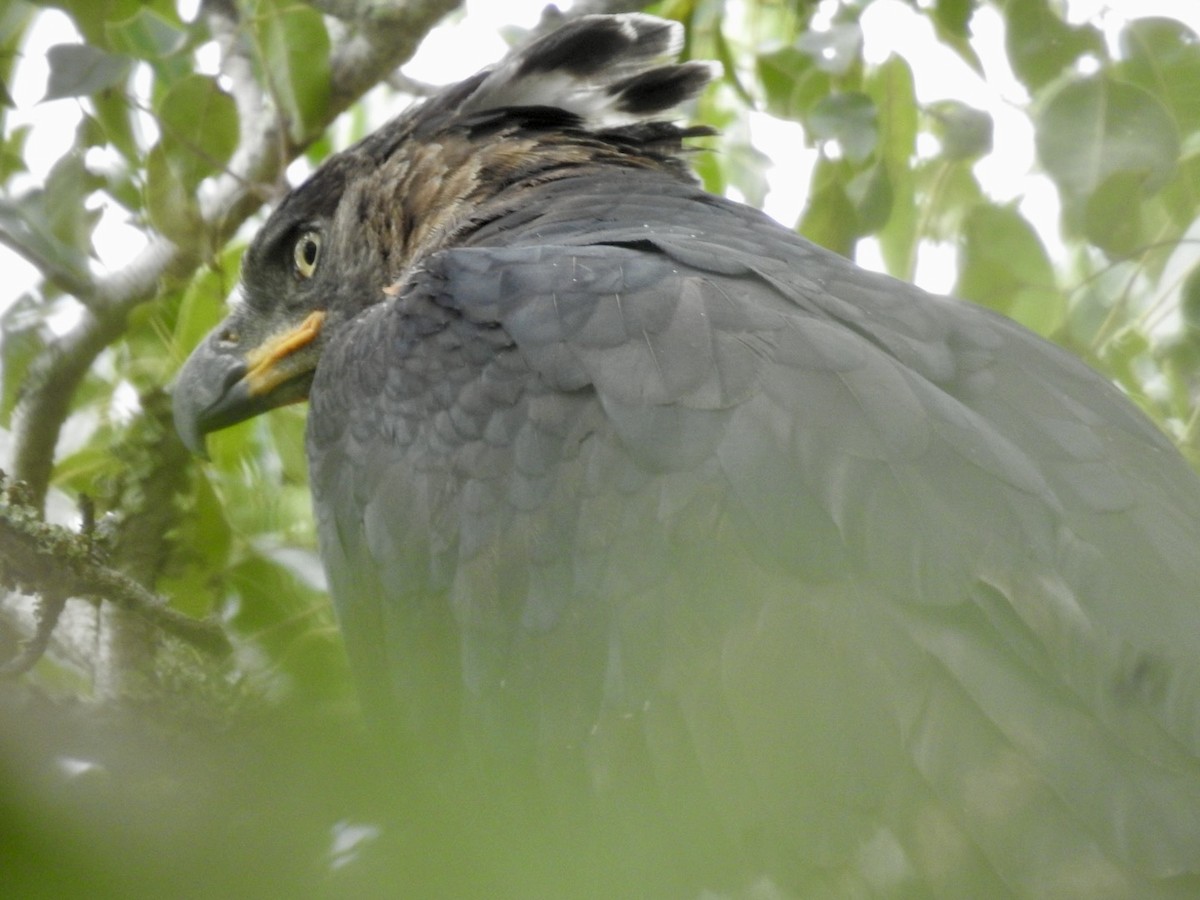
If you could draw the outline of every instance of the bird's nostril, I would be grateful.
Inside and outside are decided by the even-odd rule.
[[[237,365],[226,373],[222,386],[222,394],[228,393],[246,374],[246,365]]]

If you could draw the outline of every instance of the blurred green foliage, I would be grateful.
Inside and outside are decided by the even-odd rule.
[[[265,891],[275,867],[295,866],[288,889],[304,890],[306,866],[255,831],[289,814],[272,808],[302,765],[283,766],[264,809],[205,843],[224,805],[180,817],[178,811],[221,780],[213,771],[242,764],[224,748],[186,769],[197,782],[182,786],[158,768],[199,722],[218,723],[194,742],[205,748],[215,734],[236,735],[248,717],[294,715],[307,724],[250,744],[282,764],[296,730],[323,734],[299,757],[329,761],[355,742],[322,732],[354,734],[352,692],[316,560],[303,453],[303,408],[284,409],[213,436],[210,463],[190,462],[167,496],[142,496],[168,437],[154,398],[202,335],[218,321],[236,280],[244,236],[223,247],[208,232],[200,201],[246,140],[230,81],[199,64],[215,40],[204,6],[167,0],[14,0],[0,9],[0,234],[45,276],[20,297],[0,293],[0,426],[12,428],[23,384],[40,359],[60,352],[72,284],[88,282],[100,207],[107,205],[141,230],[202,250],[200,268],[165,279],[157,296],[124,319],[64,407],[69,424],[53,467],[53,487],[71,496],[87,494],[123,522],[149,506],[167,510],[155,539],[163,544],[144,580],[183,612],[219,617],[240,650],[216,675],[205,664],[158,671],[153,709],[174,708],[176,728],[129,751],[115,712],[82,721],[66,706],[62,684],[86,696],[88,679],[62,679],[63,663],[50,657],[26,678],[32,694],[5,695],[2,718],[19,726],[41,723],[0,749],[0,871],[23,872],[17,894],[59,896],[95,874],[95,860],[78,857],[78,841],[105,835],[93,848],[99,857],[154,833],[145,816],[176,816],[177,832],[148,841],[153,854],[192,845],[193,868],[233,847],[274,846],[251,893]],[[1010,316],[1077,352],[1117,380],[1194,461],[1200,458],[1195,396],[1200,379],[1200,255],[1194,239],[1200,208],[1200,38],[1180,21],[1152,17],[1127,23],[1112,42],[1095,26],[1069,24],[1056,0],[943,0],[907,3],[970,69],[982,69],[971,35],[972,19],[987,6],[1005,22],[1005,53],[1026,95],[1012,102],[1036,135],[1036,170],[1050,177],[1062,208],[1059,222],[1029,222],[1016,202],[989,197],[976,172],[995,152],[989,113],[954,100],[920,107],[912,73],[923,61],[894,55],[876,64],[864,58],[863,14],[870,0],[756,0],[736,22],[718,0],[664,0],[652,9],[686,22],[689,56],[722,60],[726,75],[701,101],[696,116],[722,130],[714,151],[693,156],[708,188],[762,202],[768,165],[795,166],[815,149],[810,193],[796,227],[805,235],[850,257],[870,238],[892,274],[911,279],[922,246],[947,243],[957,247],[956,293]],[[303,0],[237,0],[235,41],[253,89],[282,114],[296,143],[308,141],[331,101],[331,20]],[[73,104],[82,114],[72,141],[38,184],[27,173],[28,126],[13,125],[11,88],[27,33],[49,6],[67,13],[81,38],[50,48],[44,102]],[[751,141],[745,116],[752,109],[802,125],[805,144],[792,159],[769,160]],[[112,871],[93,894],[130,895],[131,885],[167,885],[171,867],[158,859],[140,883],[137,869]],[[345,792],[333,778],[313,806],[345,816]],[[216,791],[230,793],[264,770],[260,761]],[[72,836],[75,857],[48,852],[56,834]],[[77,756],[96,764],[68,777],[60,761]],[[358,112],[345,141],[380,123]],[[134,810],[114,825],[108,803]],[[238,858],[228,866],[244,875],[251,863]],[[261,198],[278,196],[277,185],[261,185]],[[1047,248],[1046,234],[1056,234],[1062,249]],[[218,878],[209,894],[232,890]]]

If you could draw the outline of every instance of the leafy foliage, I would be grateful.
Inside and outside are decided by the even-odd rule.
[[[1198,375],[1191,365],[1192,327],[1176,315],[1187,280],[1200,256],[1189,238],[1197,216],[1199,40],[1186,23],[1168,18],[1134,19],[1107,35],[1093,24],[1069,25],[1061,5],[1050,0],[1013,0],[1001,6],[1008,63],[1027,94],[1020,109],[1035,135],[1036,159],[1032,174],[1043,173],[1054,183],[1061,212],[1059,221],[1028,221],[1021,202],[989,195],[978,175],[996,151],[990,114],[954,98],[921,105],[915,98],[913,72],[923,61],[893,55],[877,62],[863,55],[870,3],[839,3],[831,16],[827,5],[750,6],[746,22],[721,21],[721,26],[750,35],[745,45],[756,76],[751,92],[769,114],[801,122],[817,156],[810,194],[797,227],[809,237],[853,257],[864,240],[874,241],[889,272],[912,279],[922,249],[947,242],[959,249],[954,291],[1015,318],[1108,369],[1143,407],[1196,458],[1192,387]],[[940,40],[977,72],[982,65],[969,37],[975,3],[914,4],[914,19],[927,16]],[[734,170],[713,181],[718,186],[745,178]]]
[[[38,267],[38,282],[19,296],[0,292],[0,419],[17,451],[4,465],[42,490],[36,466],[22,466],[21,450],[50,459],[22,406],[54,360],[79,351],[81,373],[55,403],[31,407],[57,443],[48,486],[67,495],[95,496],[120,535],[150,508],[163,513],[145,539],[159,546],[136,576],[188,615],[216,615],[241,649],[216,679],[205,666],[185,667],[184,683],[237,685],[208,692],[219,712],[240,709],[244,693],[344,717],[353,704],[315,553],[303,456],[303,409],[285,409],[213,437],[210,463],[181,462],[157,395],[201,336],[218,321],[234,284],[244,236],[228,239],[230,227],[279,191],[279,184],[255,182],[215,217],[212,206],[240,156],[265,118],[279,116],[275,172],[317,140],[339,103],[332,88],[336,35],[363,22],[333,22],[327,11],[355,4],[254,0],[199,6],[171,0],[57,0],[80,38],[51,46],[42,100],[79,111],[73,139],[40,181],[29,174],[29,127],[13,119],[12,85],[26,59],[20,49],[45,7],[16,0],[0,12],[0,241]],[[1195,399],[1200,369],[1200,37],[1180,20],[1134,19],[1107,35],[1093,24],[1070,25],[1056,0],[944,0],[906,5],[970,71],[983,68],[971,30],[985,9],[1003,21],[1006,59],[1024,92],[1017,111],[1036,135],[1035,173],[1050,179],[1061,210],[1059,221],[1029,221],[1019,198],[991,196],[979,174],[996,155],[992,116],[957,99],[918,104],[915,77],[922,59],[869,58],[869,0],[748,2],[740,19],[715,0],[664,0],[654,8],[687,23],[690,56],[722,60],[726,75],[701,102],[696,115],[723,131],[715,152],[696,154],[696,167],[709,188],[762,202],[771,164],[793,168],[813,150],[810,191],[796,227],[806,236],[851,257],[872,246],[890,273],[912,279],[922,253],[938,245],[956,248],[954,290],[1072,348],[1115,378],[1194,460],[1200,458]],[[99,276],[94,241],[102,207],[116,212],[150,238],[187,251],[153,278],[153,291],[135,297],[136,271]],[[745,122],[751,110],[802,125],[807,145],[772,161],[754,144]],[[71,662],[51,657],[30,676],[37,685],[60,685]],[[107,303],[120,311],[84,339],[76,324]],[[135,663],[176,689],[152,653]],[[219,51],[230,65],[215,75],[210,59]],[[359,114],[352,138],[376,124]],[[159,478],[165,460],[179,478]]]

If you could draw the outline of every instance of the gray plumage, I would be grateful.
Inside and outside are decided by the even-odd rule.
[[[585,18],[433,100],[332,160],[282,204],[246,256],[244,306],[189,361],[175,394],[181,433],[190,438],[271,404],[229,393],[252,343],[315,310],[325,314],[309,365],[283,391],[310,389],[308,448],[322,556],[365,705],[386,730],[407,775],[473,808],[513,847],[545,839],[559,889],[675,895],[760,884],[812,895],[1190,896],[1200,887],[1200,483],[1168,441],[1110,384],[1067,353],[993,313],[858,268],[744,206],[703,193],[678,162],[685,130],[645,121],[700,89],[702,69],[659,64],[679,47],[675,28],[645,16]],[[291,270],[298,234],[320,235],[316,271],[299,279]],[[527,870],[496,890],[528,894]],[[626,124],[589,117],[616,108]],[[556,107],[547,85],[573,99]]]

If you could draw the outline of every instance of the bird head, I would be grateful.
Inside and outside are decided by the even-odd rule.
[[[682,44],[682,27],[675,23],[640,14],[581,17],[510,55],[496,66],[448,88],[326,162],[275,209],[244,255],[240,284],[229,316],[195,349],[173,387],[176,428],[189,449],[204,455],[205,435],[281,405],[305,400],[328,335],[374,304],[397,297],[406,276],[424,257],[463,239],[490,219],[519,204],[522,186],[568,176],[582,166],[615,165],[660,168],[684,178],[692,177],[678,157],[683,138],[712,132],[704,128],[678,128],[657,119],[695,95],[713,75],[712,63],[672,63]]]

